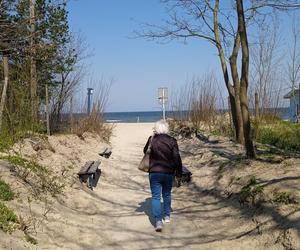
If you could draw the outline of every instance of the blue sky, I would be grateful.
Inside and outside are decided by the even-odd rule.
[[[135,111],[158,110],[160,107],[157,101],[157,88],[161,86],[166,86],[171,91],[177,89],[185,83],[187,79],[219,66],[215,51],[205,42],[198,40],[191,42],[186,45],[180,43],[174,42],[164,45],[158,44],[140,39],[131,39],[134,30],[138,28],[138,21],[157,21],[163,18],[164,9],[158,0],[74,0],[69,3],[69,11],[70,29],[73,31],[80,31],[93,51],[93,56],[88,59],[89,71],[89,75],[99,79],[102,76],[107,79],[114,79],[110,94],[107,111]],[[87,93],[84,89],[83,94]]]
[[[75,32],[80,31],[93,51],[93,56],[87,59],[88,69],[88,75],[81,87],[82,91],[78,96],[85,96],[88,78],[92,77],[95,79],[103,77],[108,80],[112,78],[114,79],[110,93],[107,111],[147,111],[160,109],[157,99],[157,88],[161,86],[168,87],[171,93],[178,89],[185,84],[188,78],[199,76],[208,71],[221,72],[219,60],[217,56],[216,49],[203,40],[190,40],[187,45],[176,42],[163,45],[141,39],[131,39],[134,30],[138,28],[138,22],[159,23],[164,17],[164,6],[157,0],[71,0],[69,4],[69,13],[70,29]],[[220,81],[221,89],[225,93],[224,83]]]

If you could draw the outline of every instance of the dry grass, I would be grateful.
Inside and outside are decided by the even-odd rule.
[[[90,115],[79,119],[73,126],[72,131],[79,137],[83,139],[83,134],[87,132],[90,132],[95,133],[100,136],[100,138],[104,140],[105,142],[109,142],[112,134],[113,126],[109,124],[105,123],[104,117],[103,116],[103,112],[101,112],[101,107],[98,103],[97,105],[94,105],[93,109]]]
[[[112,85],[112,79],[110,82],[106,82],[103,78],[98,82],[90,81],[90,86],[96,86],[96,90],[94,92],[93,96],[94,102],[92,110],[90,114],[82,117],[75,121],[71,122],[70,127],[70,131],[78,136],[83,139],[83,134],[87,132],[95,133],[100,136],[101,139],[106,142],[109,142],[112,132],[113,127],[105,122],[104,114],[108,99],[111,85]],[[83,115],[86,111],[87,99],[85,104],[80,110]]]

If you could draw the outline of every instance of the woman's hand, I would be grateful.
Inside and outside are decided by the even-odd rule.
[[[180,187],[181,185],[181,179],[183,178],[176,176],[175,175],[176,184],[177,182],[177,187]]]

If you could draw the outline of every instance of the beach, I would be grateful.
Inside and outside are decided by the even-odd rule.
[[[17,230],[10,235],[0,232],[0,249],[7,249],[140,249],[285,249],[283,242],[299,247],[299,212],[298,205],[281,207],[276,210],[277,217],[271,213],[257,215],[240,204],[237,199],[233,199],[235,191],[240,189],[239,182],[247,180],[254,173],[261,173],[261,179],[268,181],[272,178],[286,178],[286,184],[294,188],[299,196],[298,180],[289,177],[297,175],[299,171],[300,161],[296,160],[289,165],[285,162],[284,172],[272,169],[267,172],[255,162],[249,163],[251,168],[232,168],[223,164],[222,170],[216,161],[224,161],[224,154],[243,153],[243,148],[227,139],[222,139],[216,144],[204,143],[196,138],[180,140],[179,145],[183,162],[193,173],[193,182],[173,190],[171,223],[164,226],[162,233],[154,232],[154,223],[151,211],[151,195],[149,187],[148,174],[138,171],[137,166],[143,155],[143,148],[148,138],[152,133],[153,123],[123,123],[114,125],[114,131],[110,146],[100,142],[96,136],[87,133],[83,141],[74,135],[66,136],[62,135],[52,136],[48,140],[55,149],[55,153],[45,149],[38,152],[31,149],[29,143],[19,148],[19,153],[27,157],[34,155],[39,163],[52,166],[58,174],[63,167],[71,163],[74,167],[66,174],[66,186],[63,194],[51,199],[49,210],[45,216],[46,205],[39,201],[32,201],[30,211],[26,199],[28,192],[27,186],[20,181],[11,184],[19,191],[19,199],[12,201],[9,205],[26,217],[29,213],[40,220],[33,235],[38,241],[39,245],[35,246],[25,241],[21,231]],[[97,186],[92,190],[79,182],[76,174],[86,160],[99,160],[102,173]],[[0,173],[7,182],[12,182],[9,178],[11,173],[1,160]],[[112,149],[111,158],[106,159],[98,155],[100,149],[108,146]],[[279,227],[282,223],[290,227],[286,238]],[[236,182],[232,180],[232,176],[238,176]]]

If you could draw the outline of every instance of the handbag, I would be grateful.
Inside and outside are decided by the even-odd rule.
[[[151,148],[152,137],[151,136],[150,142],[148,146],[147,150],[138,166],[138,168],[140,171],[147,172],[149,171],[150,162],[150,158]]]

